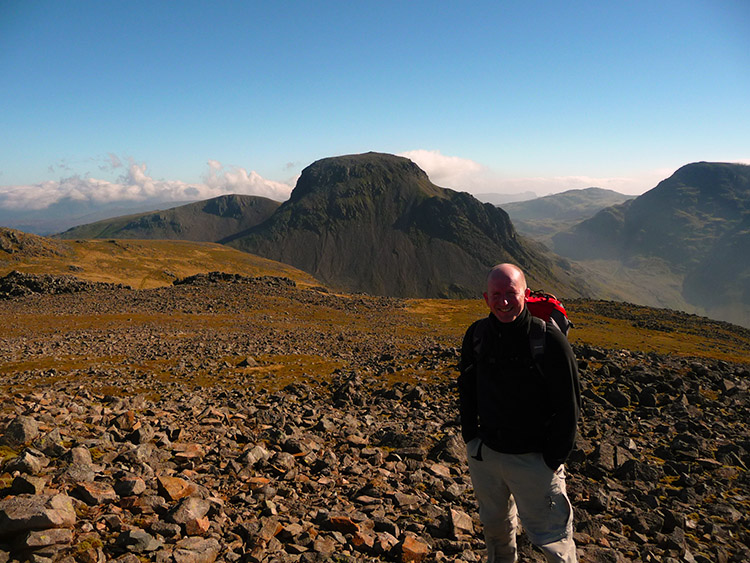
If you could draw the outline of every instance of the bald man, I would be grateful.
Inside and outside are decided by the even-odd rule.
[[[472,324],[464,336],[458,381],[462,435],[467,446],[468,464],[483,526],[489,563],[513,563],[517,561],[516,534],[518,517],[532,543],[541,549],[548,562],[577,562],[573,536],[573,510],[566,493],[564,463],[574,446],[579,413],[577,361],[566,337],[555,327],[532,317],[525,306],[530,293],[523,271],[513,264],[499,264],[489,272],[484,299],[490,311],[488,317]],[[531,340],[544,342],[544,350],[540,357],[532,353]]]

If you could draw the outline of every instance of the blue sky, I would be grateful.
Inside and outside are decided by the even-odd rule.
[[[450,2],[433,1],[261,2],[1,1],[0,17],[0,208],[44,207],[64,196],[79,201],[158,198],[181,200],[238,191],[285,199],[302,169],[319,158],[370,151],[409,155],[441,186],[475,193],[532,191],[541,194],[591,186],[642,194],[682,165],[700,160],[750,163],[750,3],[745,0]]]

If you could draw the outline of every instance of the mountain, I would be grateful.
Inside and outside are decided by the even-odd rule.
[[[76,226],[120,216],[149,213],[189,203],[191,201],[177,202],[166,202],[154,199],[138,202],[95,202],[66,197],[42,209],[24,209],[0,208],[0,225],[27,233],[48,236]]]
[[[750,327],[750,188],[750,165],[699,162],[684,166],[651,190],[635,199],[605,209],[568,231],[553,236],[554,249],[558,254],[592,265],[602,265],[622,278],[629,278],[635,291],[626,298],[636,303],[665,306],[705,313],[713,317]],[[657,294],[662,296],[662,302],[654,302]]]
[[[281,203],[263,197],[234,194],[221,196],[207,200],[188,204],[161,211],[143,213],[104,220],[71,228],[56,237],[66,239],[88,239],[103,238],[126,239],[162,239],[215,242],[259,224],[272,215]]]
[[[514,261],[526,270],[531,283],[568,296],[586,295],[588,287],[576,278],[568,262],[551,257],[541,246],[518,235],[506,213],[492,204],[483,204],[470,195],[435,186],[418,166],[406,158],[372,152],[364,154],[334,157],[317,161],[304,169],[291,196],[267,221],[222,242],[248,252],[295,266],[334,287],[379,295],[428,297],[477,296],[484,285],[488,268],[500,261]]]
[[[508,213],[516,229],[521,233],[549,244],[551,237],[560,232],[567,230],[582,221],[591,217],[602,209],[628,201],[634,197],[601,188],[592,187],[584,189],[575,189],[530,200],[503,204],[502,208]]]

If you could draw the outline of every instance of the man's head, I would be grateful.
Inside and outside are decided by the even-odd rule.
[[[484,294],[484,299],[491,311],[500,322],[509,323],[516,319],[523,311],[526,299],[530,293],[526,283],[525,276],[521,269],[511,264],[500,264],[492,268],[487,279],[487,290]]]

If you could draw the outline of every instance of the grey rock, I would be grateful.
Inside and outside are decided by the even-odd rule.
[[[134,553],[146,553],[155,551],[163,547],[163,542],[155,538],[147,532],[141,529],[134,529],[120,533],[116,540],[118,545],[125,548]]]
[[[13,446],[28,444],[38,437],[39,433],[39,424],[33,417],[27,416],[19,415],[10,422],[3,433],[3,439],[6,444]]]
[[[63,494],[55,495],[19,495],[3,498],[0,502],[0,534],[9,534],[31,530],[58,528],[69,528],[74,526],[76,522],[76,515],[71,498]]]
[[[40,473],[42,469],[49,464],[49,459],[40,451],[30,448],[26,448],[19,456],[9,462],[6,466],[6,470],[10,472],[16,471],[33,475]]]
[[[35,549],[52,545],[67,544],[71,543],[73,539],[73,530],[69,528],[54,528],[43,530],[34,530],[27,532],[23,538],[16,544],[24,548],[30,548]]]

